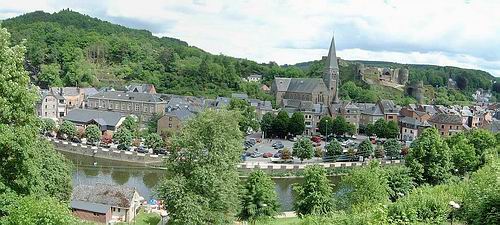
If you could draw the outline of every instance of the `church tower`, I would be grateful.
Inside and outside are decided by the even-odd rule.
[[[323,76],[323,80],[329,91],[328,95],[330,100],[329,101],[334,103],[338,103],[339,101],[338,95],[339,75],[339,69],[336,54],[335,44],[334,40],[334,36],[332,36],[331,44],[330,47],[328,55],[326,61],[326,66],[325,71]]]

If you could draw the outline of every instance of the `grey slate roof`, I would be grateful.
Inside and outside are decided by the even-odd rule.
[[[56,93],[57,93],[63,96],[76,96],[80,94],[80,89],[77,87],[53,87],[49,89],[55,94]]]
[[[290,85],[291,78],[284,78],[276,77],[274,81],[274,86],[275,86],[277,91],[280,92],[286,92],[288,89],[289,83]]]
[[[95,212],[103,214],[107,213],[111,206],[109,205],[95,203],[83,201],[75,200],[74,200],[70,202],[70,206],[72,209],[76,209],[83,210],[91,212]]]
[[[289,92],[304,93],[311,93],[318,89],[322,89],[325,93],[327,90],[326,85],[325,85],[323,80],[318,78],[291,78],[288,87],[287,91]]]
[[[83,91],[86,97],[91,96],[98,93],[97,89],[93,88],[82,88]]]
[[[114,207],[129,208],[135,192],[135,188],[123,186],[104,184],[99,183],[94,186],[88,185],[79,185],[74,188],[72,194],[71,201],[80,201],[100,204],[113,206]]]
[[[151,84],[142,84],[132,83],[124,88],[128,89],[127,90],[127,92],[134,92],[145,93],[149,93],[154,86]]]
[[[380,108],[378,104],[370,103],[356,103],[355,105],[360,109],[362,114],[374,115],[375,116],[380,116],[384,115],[381,108]]]
[[[433,123],[446,124],[450,124],[461,125],[462,123],[462,119],[460,115],[437,113],[439,114],[435,114],[430,120],[429,118],[429,122]]]
[[[64,117],[64,120],[68,120],[73,122],[82,123],[87,123],[93,120],[98,123],[102,126],[116,126],[120,120],[124,115],[118,112],[104,111],[85,109],[74,109],[69,111],[66,117]]]
[[[101,92],[90,97],[89,98],[101,99],[122,100],[130,101],[151,102],[164,102],[160,97],[160,95],[154,94],[145,93],[133,92],[110,91],[109,91],[107,92]]]
[[[192,112],[186,109],[178,109],[166,113],[166,115],[176,117],[180,120],[183,121],[185,121],[195,116],[196,115]]]
[[[384,113],[397,113],[399,112],[398,108],[395,103],[391,100],[380,100],[380,104]]]
[[[331,45],[330,46],[328,55],[326,64],[327,63],[326,67],[327,69],[336,70],[338,71],[339,70],[336,53],[335,43],[334,39],[334,35],[332,35]]]

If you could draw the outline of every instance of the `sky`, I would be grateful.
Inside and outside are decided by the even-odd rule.
[[[129,27],[148,30],[157,36],[166,36],[180,39],[214,54],[221,54],[263,62],[275,61],[279,64],[291,64],[319,59],[327,54],[332,35],[334,34],[338,57],[350,60],[367,60],[422,64],[444,65],[485,70],[500,78],[500,1],[494,0],[337,0],[148,0],[0,0],[0,20],[37,10],[55,12],[67,8],[108,21]]]

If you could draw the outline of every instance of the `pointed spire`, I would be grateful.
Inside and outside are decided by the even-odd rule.
[[[337,61],[336,51],[335,46],[334,35],[332,35],[331,45],[330,46],[328,55],[326,65],[327,70],[336,70],[338,71],[339,69]]]

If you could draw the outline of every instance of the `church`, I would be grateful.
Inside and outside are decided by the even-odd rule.
[[[288,78],[276,77],[272,84],[271,91],[275,96],[277,104],[284,110],[291,114],[294,112],[299,111],[304,113],[306,125],[305,135],[313,135],[316,131],[316,125],[323,115],[330,115],[329,110],[333,104],[339,102],[338,94],[339,76],[339,70],[334,41],[334,37],[333,36],[326,62],[325,70],[322,78]]]

